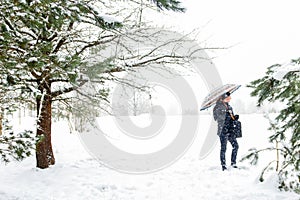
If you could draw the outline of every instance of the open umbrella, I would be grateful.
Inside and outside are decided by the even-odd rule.
[[[210,107],[216,103],[220,98],[221,96],[227,92],[233,93],[233,92],[237,90],[241,85],[233,84],[225,84],[227,85],[223,85],[212,90],[205,98],[201,106],[201,107],[200,111],[204,110]]]

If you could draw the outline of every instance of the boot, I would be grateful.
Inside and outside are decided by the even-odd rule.
[[[238,168],[236,164],[231,164],[231,167],[234,168]]]

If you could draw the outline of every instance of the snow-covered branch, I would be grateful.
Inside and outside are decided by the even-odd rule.
[[[274,79],[281,81],[285,76],[286,75],[291,72],[299,72],[300,74],[300,66],[299,64],[291,63],[287,63],[289,64],[281,65],[279,66],[274,69],[273,75],[272,75]]]
[[[74,85],[70,87],[62,89],[62,90],[55,91],[51,93],[51,96],[54,98],[60,95],[68,93],[73,91],[76,90],[76,89],[81,87],[89,81],[87,80],[81,80],[77,81],[80,83],[78,85]]]

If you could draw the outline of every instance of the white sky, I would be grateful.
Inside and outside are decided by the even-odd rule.
[[[167,23],[172,24],[180,30],[184,30],[188,31],[197,28],[201,29],[200,39],[207,40],[207,46],[224,47],[235,45],[227,50],[221,50],[212,53],[218,57],[214,61],[223,79],[224,83],[237,83],[246,84],[253,80],[262,76],[266,70],[267,67],[273,64],[286,62],[291,59],[300,57],[300,28],[299,24],[300,14],[299,10],[300,4],[300,0],[226,0],[182,0],[183,4],[187,9],[186,13],[180,14],[170,13],[170,19],[166,19]]]
[[[213,61],[218,69],[224,84],[229,83],[241,84],[243,86],[234,95],[233,101],[238,100],[248,103],[257,101],[248,94],[251,90],[245,87],[249,82],[262,77],[265,73],[268,67],[274,64],[280,64],[288,62],[292,59],[300,57],[300,11],[300,0],[199,0],[182,0],[183,6],[187,8],[186,12],[181,14],[172,12],[161,18],[158,15],[152,16],[154,21],[169,27],[179,32],[184,32],[188,33],[196,29],[200,30],[199,41],[204,43],[207,47],[232,47],[225,50],[219,50],[212,52],[206,52],[211,56],[217,57]],[[203,90],[203,83],[199,75],[193,81],[194,90],[200,105],[207,91]],[[170,105],[170,101],[165,103]]]

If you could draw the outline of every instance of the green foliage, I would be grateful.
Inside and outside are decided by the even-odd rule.
[[[272,102],[279,101],[285,106],[277,115],[274,122],[270,122],[270,130],[273,130],[273,134],[269,138],[271,143],[280,143],[281,147],[262,149],[264,150],[251,150],[249,155],[248,155],[243,159],[258,159],[258,154],[262,151],[266,150],[279,151],[282,158],[281,166],[278,170],[279,180],[279,188],[285,190],[293,190],[299,193],[300,189],[300,170],[299,172],[300,164],[300,97],[300,69],[295,68],[295,70],[286,70],[282,79],[276,79],[276,73],[281,70],[284,71],[286,66],[277,64],[269,67],[264,77],[251,82],[248,87],[253,89],[251,95],[258,97],[257,105],[260,106],[265,102]],[[300,64],[300,58],[291,60],[290,65],[297,66]],[[263,170],[261,180],[263,180],[263,175],[271,166],[274,161],[271,161],[269,165]],[[258,162],[252,162],[255,164]]]
[[[270,146],[269,148],[258,150],[255,148],[251,148],[247,151],[249,151],[249,153],[241,159],[241,161],[250,160],[250,164],[253,165],[257,165],[259,158],[259,153],[263,151],[267,151],[272,150],[274,149],[271,147]]]
[[[185,10],[186,9],[180,6],[180,1],[174,0],[149,0],[152,1],[159,7],[157,8],[163,9],[175,11],[180,12],[184,12]]]
[[[13,134],[15,133],[11,132],[8,134],[4,134],[0,136],[0,154],[1,160],[5,163],[7,163],[13,160],[20,161],[21,161],[27,157],[31,156],[33,154],[35,147],[36,138],[33,136],[33,132],[27,130],[23,132],[18,134]]]

